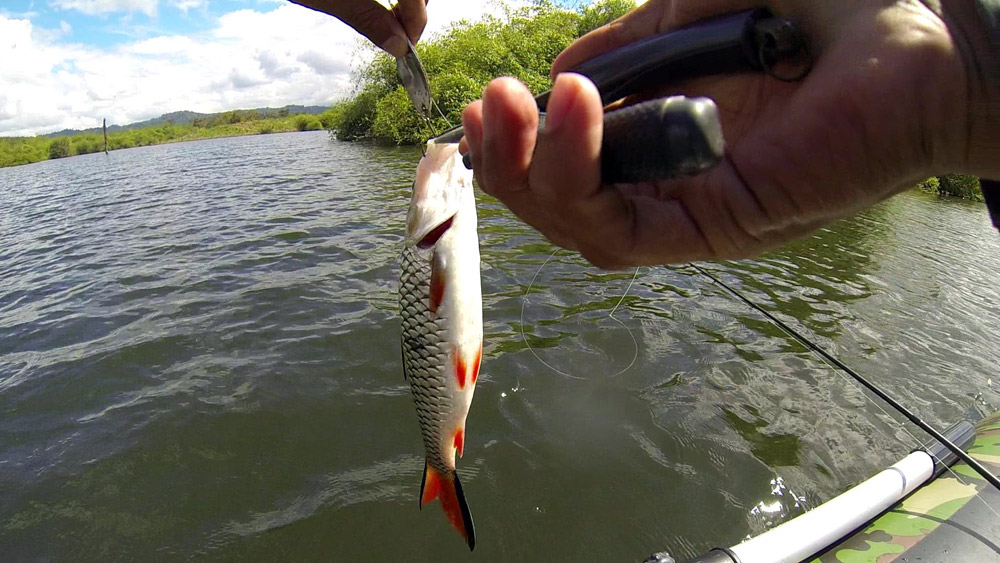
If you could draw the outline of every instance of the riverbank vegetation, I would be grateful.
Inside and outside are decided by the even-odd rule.
[[[298,131],[319,130],[333,126],[333,113],[329,110],[322,114],[279,114],[272,117],[262,117],[257,111],[235,110],[193,120],[191,123],[179,124],[170,122],[139,129],[108,132],[108,149],[112,150],[210,138]],[[104,151],[104,135],[97,133],[83,133],[52,138],[43,136],[29,137],[0,137],[0,167],[26,164],[48,159],[60,158]]]
[[[949,196],[969,200],[983,202],[984,198],[981,189],[980,179],[976,176],[964,175],[946,175],[938,177],[932,177],[920,183],[918,187],[923,190],[941,195]]]
[[[483,87],[497,76],[513,76],[524,82],[531,91],[538,93],[551,87],[549,72],[553,59],[573,40],[591,30],[613,20],[635,7],[634,0],[603,0],[576,10],[568,10],[546,1],[536,1],[533,5],[475,22],[461,21],[437,38],[420,44],[417,49],[428,77],[435,106],[430,123],[414,111],[398,78],[394,58],[380,53],[357,72],[357,88],[354,96],[333,106],[333,133],[341,140],[351,140],[365,138],[392,144],[416,144],[459,123],[461,112],[466,104],[480,97]]]

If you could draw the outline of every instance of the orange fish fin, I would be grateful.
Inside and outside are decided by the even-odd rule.
[[[476,353],[476,355],[472,365],[471,378],[471,383],[474,385],[477,381],[480,369],[482,354],[482,345],[481,343]]]
[[[440,473],[428,464],[425,463],[425,469],[421,485],[420,500],[419,505],[421,509],[428,504],[434,501],[440,495],[442,477]]]
[[[445,288],[444,269],[436,252],[432,257],[431,266],[430,293],[429,300],[429,310],[436,313],[443,299]]]
[[[452,353],[453,362],[455,371],[455,375],[458,383],[459,388],[464,390],[466,383],[468,369],[463,358],[459,350],[455,349]]]
[[[452,472],[451,475],[443,478],[440,496],[442,507],[450,523],[465,539],[471,551],[475,546],[475,532],[473,520],[466,499],[456,472]]]
[[[457,473],[453,471],[445,474],[425,463],[424,479],[421,492],[421,506],[431,503],[436,497],[440,499],[444,511],[450,523],[463,537],[472,551],[475,546],[475,532],[473,519],[458,477]]]
[[[456,449],[459,457],[463,457],[464,449],[464,427],[457,430],[454,436],[453,444],[455,449]]]

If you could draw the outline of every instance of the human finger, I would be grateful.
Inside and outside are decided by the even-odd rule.
[[[527,177],[536,137],[538,115],[537,108],[528,90],[516,79],[504,77],[491,81],[484,91],[482,101],[483,112],[481,150],[481,168],[485,191],[497,197],[512,193],[526,191]]]
[[[406,40],[407,35],[400,23],[392,12],[374,0],[355,0],[349,1],[327,0],[290,0],[295,3],[333,16],[339,19],[367,38],[373,43],[397,58],[404,57],[409,49]]]
[[[528,177],[537,135],[538,112],[536,103],[524,85],[512,78],[501,78],[493,81],[485,89],[481,105],[471,104],[463,115],[463,125],[467,126],[466,135],[477,182],[483,191],[498,198],[517,216],[557,244],[573,249],[571,242],[557,230],[528,187]]]
[[[621,221],[623,197],[615,189],[601,187],[600,165],[603,124],[603,108],[596,88],[586,77],[565,72],[557,77],[548,101],[545,127],[538,139],[529,176],[530,190],[537,204],[541,206],[549,225],[548,230],[560,233],[589,260],[604,267],[617,266],[612,254],[603,252],[606,239]]]
[[[404,29],[407,36],[412,43],[416,44],[419,40],[426,25],[427,19],[426,7],[428,0],[398,0],[393,7],[393,11]]]
[[[567,73],[558,76],[549,100],[546,128],[539,138],[529,179],[532,192],[555,226],[554,230],[561,233],[594,265],[607,269],[619,269],[630,265],[663,262],[655,258],[638,255],[635,250],[639,227],[647,229],[663,216],[662,210],[654,213],[641,207],[669,208],[671,204],[661,202],[649,197],[638,197],[634,194],[650,193],[652,186],[637,186],[639,190],[621,191],[617,185],[602,185],[600,175],[600,155],[602,139],[603,115],[599,94],[591,82],[582,76]],[[670,217],[668,212],[665,220],[673,227],[690,223]],[[684,233],[691,238],[698,236],[695,228],[688,228]],[[689,241],[677,246],[686,249],[696,246]]]
[[[483,116],[482,100],[477,100],[467,105],[463,110],[461,118],[464,132],[464,135],[459,143],[459,152],[464,155],[468,153],[472,163],[474,172],[481,169],[482,120]]]

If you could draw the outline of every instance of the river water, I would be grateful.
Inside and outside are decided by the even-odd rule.
[[[321,132],[235,138],[131,149],[0,170],[0,557],[3,561],[218,560],[262,561],[463,560],[637,560],[664,549],[681,558],[740,540],[837,494],[908,453],[923,436],[690,266],[641,268],[623,301],[634,272],[600,272],[564,251],[550,258],[553,248],[488,196],[479,194],[486,345],[460,472],[477,527],[478,545],[472,557],[436,506],[416,510],[423,459],[415,413],[401,372],[396,288],[405,212],[418,150],[335,142]],[[938,427],[1000,408],[996,368],[1000,363],[1000,241],[982,206],[910,191],[757,260],[702,265],[805,333]]]

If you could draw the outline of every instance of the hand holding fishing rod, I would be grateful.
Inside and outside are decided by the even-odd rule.
[[[1000,93],[987,82],[972,90],[947,85],[965,84],[973,68],[996,68],[985,31],[959,46],[955,22],[970,23],[965,3],[944,2],[945,18],[920,5],[878,4],[854,0],[846,3],[775,2],[775,11],[795,22],[806,34],[815,63],[809,75],[801,82],[785,82],[765,73],[727,73],[693,77],[684,73],[664,73],[640,94],[645,98],[676,94],[711,97],[717,103],[727,146],[726,159],[706,173],[692,178],[611,186],[601,181],[599,156],[603,102],[599,92],[580,76],[559,75],[548,102],[549,127],[538,134],[536,102],[523,86],[510,79],[497,79],[486,88],[482,101],[470,104],[462,118],[479,185],[556,243],[577,250],[598,266],[615,268],[713,258],[747,257],[782,243],[906,189],[929,175],[950,171],[1000,178],[995,150],[1000,123]],[[651,0],[612,25],[601,28],[575,42],[553,64],[553,74],[578,67],[604,53],[720,13],[748,7],[739,1],[675,2]]]
[[[725,146],[716,106],[711,99],[674,96],[644,101],[623,107],[618,102],[658,82],[663,75],[683,76],[742,71],[761,71],[786,80],[796,80],[808,73],[811,63],[805,43],[792,23],[774,16],[766,9],[755,9],[722,16],[682,29],[661,33],[603,54],[571,69],[592,81],[607,112],[603,116],[598,150],[601,184],[654,182],[701,174],[723,159]],[[424,101],[426,87],[416,78],[424,74],[418,60],[414,54],[409,61],[401,61],[398,66],[406,89],[416,108],[423,108],[430,103]],[[548,130],[545,114],[552,92],[546,91],[533,98],[540,112],[537,121],[540,135]],[[459,126],[433,139],[437,143],[458,142],[466,132]],[[471,169],[473,156],[466,152],[464,162]]]

